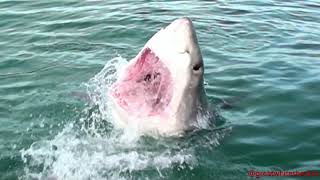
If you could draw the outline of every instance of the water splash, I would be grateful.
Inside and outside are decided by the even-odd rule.
[[[184,169],[193,169],[197,164],[196,150],[194,145],[196,136],[183,137],[177,138],[145,137],[141,137],[131,129],[120,130],[113,127],[113,122],[110,111],[107,90],[116,79],[123,69],[127,61],[121,57],[117,57],[108,62],[104,68],[85,85],[91,101],[83,112],[83,116],[78,121],[67,124],[62,131],[51,140],[44,140],[33,143],[30,148],[21,150],[21,156],[25,166],[25,174],[19,179],[57,179],[61,180],[66,179],[70,180],[75,179],[79,180],[94,179],[133,179],[137,178],[139,174],[151,174],[150,178],[155,179],[158,177],[160,179],[166,176],[165,172],[173,168]],[[224,133],[213,132],[203,136],[201,144],[211,148],[219,144],[218,140],[224,136]],[[201,127],[208,126],[203,121]],[[148,179],[147,175],[143,175]]]

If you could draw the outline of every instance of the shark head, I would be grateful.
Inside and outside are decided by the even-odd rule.
[[[191,128],[195,123],[200,114],[206,109],[207,105],[203,83],[204,65],[195,30],[193,26],[192,21],[188,18],[181,18],[174,21],[166,27],[157,32],[144,46],[137,56],[130,61],[124,69],[116,81],[109,90],[109,96],[112,101],[114,118],[116,123],[123,126],[131,124],[135,124],[141,132],[156,132],[162,134],[175,134]]]

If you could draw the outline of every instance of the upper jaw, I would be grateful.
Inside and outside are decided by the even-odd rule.
[[[177,62],[179,67],[185,65],[186,68],[201,67],[203,66],[202,58],[196,34],[191,19],[185,17],[181,18],[175,20],[167,26],[159,31],[146,43],[145,47],[149,47],[151,49],[160,57],[165,60],[170,59]],[[175,62],[168,62],[171,63]],[[184,59],[182,60],[178,59]]]
[[[203,65],[201,53],[198,44],[196,35],[191,20],[188,18],[182,18],[174,21],[166,27],[157,32],[146,44],[143,49],[150,48],[168,68],[172,76],[174,83],[174,92],[171,105],[172,109],[177,109],[179,102],[183,101],[183,92],[190,86],[190,82],[195,78],[198,79],[203,73]],[[196,71],[193,69],[198,69],[200,67],[200,71]]]

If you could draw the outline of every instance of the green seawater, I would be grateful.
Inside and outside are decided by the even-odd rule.
[[[248,171],[315,171],[320,172],[320,0],[291,1],[275,0],[156,1],[136,0],[132,1],[100,0],[37,0],[0,0],[0,179],[64,179],[69,180],[126,179],[250,179]],[[132,139],[130,132],[115,131],[108,119],[110,115],[107,110],[100,107],[106,103],[98,99],[93,104],[89,96],[103,91],[104,70],[105,64],[111,63],[110,67],[117,69],[120,63],[135,56],[152,35],[175,19],[184,16],[190,17],[194,23],[205,63],[205,86],[209,100],[215,105],[214,109],[219,115],[220,122],[216,128],[197,131],[178,138],[155,138],[146,136]],[[317,179],[320,177],[262,177],[262,179]],[[226,107],[224,101],[230,104]]]

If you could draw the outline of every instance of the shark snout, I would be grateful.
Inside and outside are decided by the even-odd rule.
[[[174,48],[175,49],[180,53],[190,53],[194,48],[195,44],[197,44],[197,41],[193,24],[190,18],[184,17],[185,18],[180,18],[174,21],[165,28],[165,30],[170,38],[170,43],[172,43]]]
[[[177,19],[178,23],[183,24],[187,26],[192,26],[192,22],[190,18],[186,17],[182,17],[184,18]]]
[[[184,28],[181,26],[186,26],[190,28],[191,25],[192,27],[192,21],[191,19],[187,17],[183,17],[183,18],[176,19],[176,20],[172,22],[169,26],[173,26],[170,28],[173,28],[175,30],[179,30],[179,28]]]

